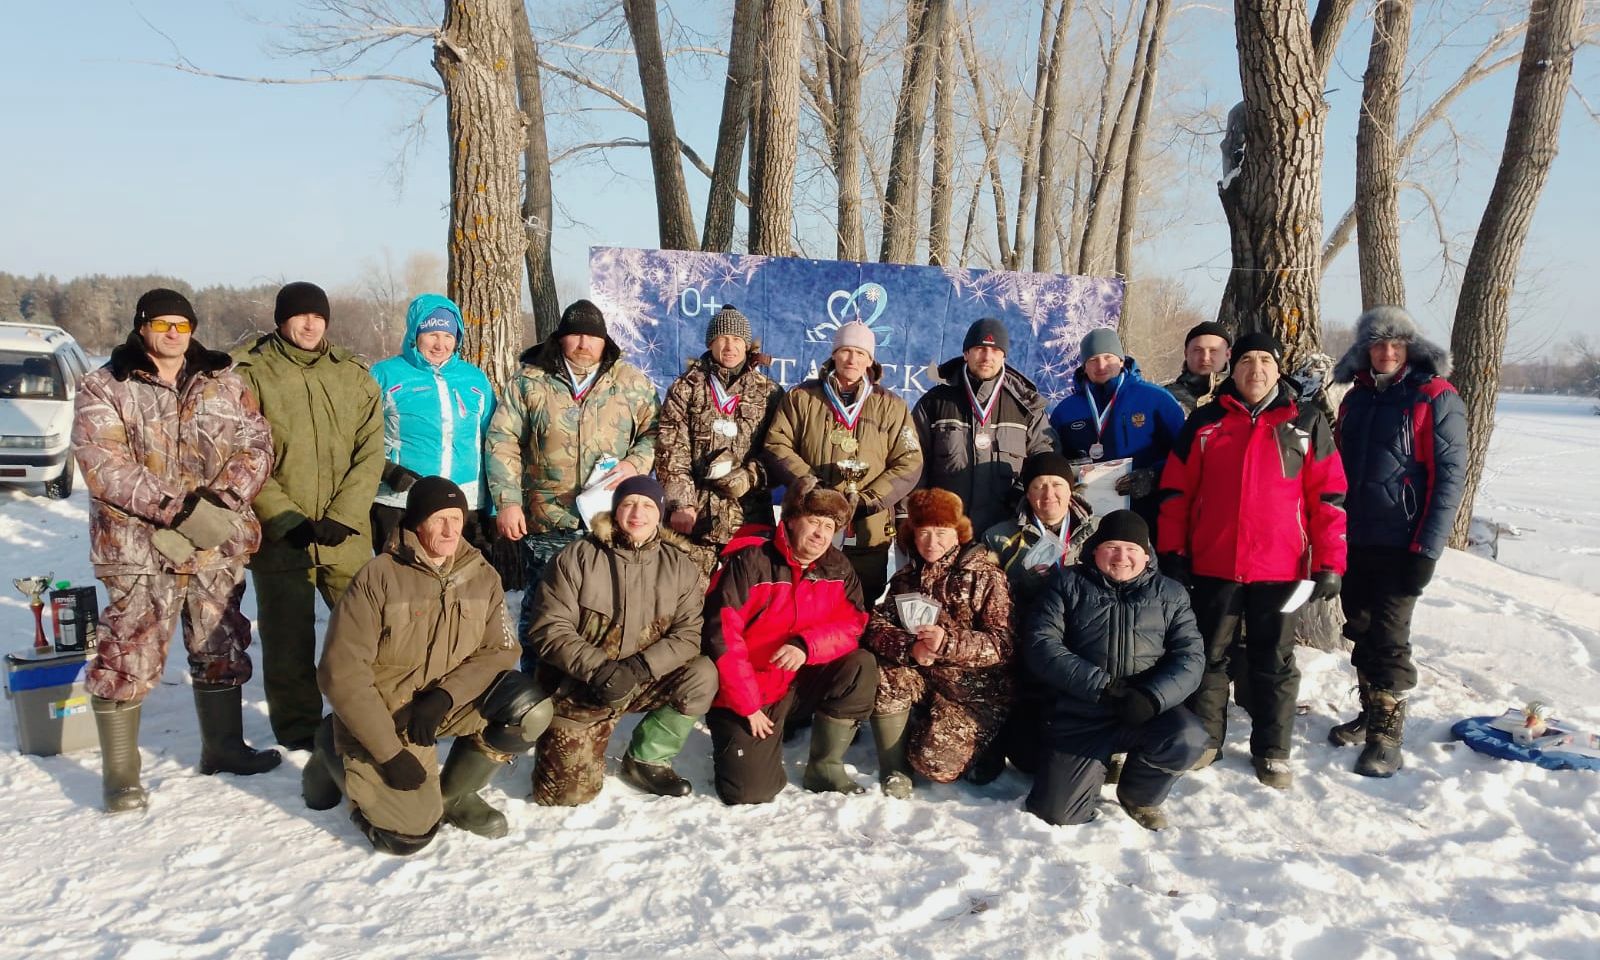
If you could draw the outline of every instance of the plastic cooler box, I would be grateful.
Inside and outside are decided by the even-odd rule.
[[[87,655],[84,651],[36,654],[29,650],[8,654],[5,659],[5,687],[14,712],[18,750],[26,754],[47,756],[98,747],[98,738],[89,695],[84,685]]]

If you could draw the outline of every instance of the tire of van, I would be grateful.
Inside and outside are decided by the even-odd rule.
[[[44,487],[45,496],[51,499],[67,499],[73,491],[74,466],[69,458],[59,477],[45,482]]]

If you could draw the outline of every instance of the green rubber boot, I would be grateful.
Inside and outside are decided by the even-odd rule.
[[[814,792],[839,792],[849,795],[865,793],[865,789],[848,775],[843,764],[843,757],[850,746],[859,726],[858,722],[833,718],[819,712],[814,715],[810,745],[810,754],[803,778],[804,789]]]
[[[314,810],[328,810],[338,805],[342,799],[344,778],[342,761],[334,747],[333,723],[331,715],[323,718],[315,734],[312,754],[302,772],[302,797],[308,808]]]
[[[873,716],[870,722],[877,750],[879,776],[883,792],[894,799],[909,799],[913,791],[913,783],[906,755],[905,735],[910,711],[902,711],[898,713]]]
[[[443,801],[443,821],[457,828],[486,838],[497,839],[506,836],[508,829],[506,817],[480,796],[479,791],[486,786],[501,762],[483,752],[471,738],[463,736],[455,739],[440,774],[440,788]]]
[[[690,795],[693,785],[674,771],[671,762],[682,750],[695,723],[695,718],[687,716],[667,705],[647,713],[636,727],[621,767],[622,779],[641,791],[659,796],[680,797]]]
[[[94,696],[92,702],[102,754],[103,802],[106,811],[112,813],[144,809],[148,806],[148,795],[140,783],[141,760],[137,744],[142,704],[117,702]]]

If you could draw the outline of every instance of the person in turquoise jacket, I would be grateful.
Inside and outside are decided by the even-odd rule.
[[[470,542],[478,542],[479,512],[489,505],[484,466],[486,429],[495,408],[495,394],[485,373],[458,354],[463,328],[459,307],[447,296],[424,293],[412,301],[407,312],[407,328],[399,354],[374,364],[371,371],[379,386],[384,429],[385,464],[371,515],[375,551],[381,554],[386,541],[403,516],[408,489],[419,477],[444,476],[461,488],[474,510],[468,512],[465,535]]]

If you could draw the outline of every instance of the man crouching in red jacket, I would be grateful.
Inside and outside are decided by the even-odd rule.
[[[712,736],[716,791],[726,804],[769,803],[787,784],[782,762],[782,734],[786,717],[815,711],[804,787],[815,792],[865,792],[845,771],[842,760],[860,723],[871,714],[878,680],[877,660],[857,643],[867,621],[860,584],[849,561],[831,544],[835,533],[847,523],[852,511],[845,496],[806,478],[790,487],[782,506],[782,520],[771,538],[734,539],[707,598],[703,648],[717,666],[721,687],[706,720]]]

